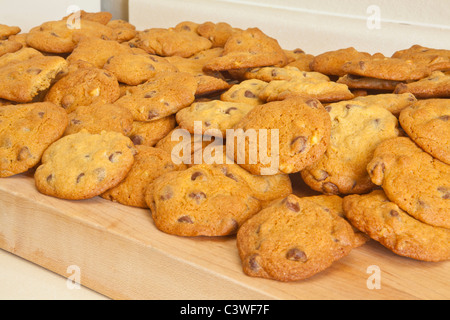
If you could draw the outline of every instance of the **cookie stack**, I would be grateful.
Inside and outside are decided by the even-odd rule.
[[[394,53],[392,57],[361,52],[353,48],[341,49],[314,56],[299,49],[288,50],[258,28],[239,29],[224,22],[182,22],[171,28],[151,28],[140,31],[126,21],[112,19],[108,12],[89,13],[81,11],[72,16],[44,23],[23,34],[18,27],[0,25],[0,77],[7,80],[0,84],[0,177],[5,178],[27,172],[33,173],[37,190],[45,195],[70,200],[82,200],[98,196],[124,205],[148,209],[156,227],[162,232],[181,237],[211,237],[234,236],[244,273],[250,276],[285,281],[298,281],[317,274],[372,239],[399,255],[423,261],[450,260],[450,51],[415,46]],[[243,140],[239,140],[238,132],[245,133]]]

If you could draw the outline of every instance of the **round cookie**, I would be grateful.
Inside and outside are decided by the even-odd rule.
[[[99,195],[121,182],[129,172],[134,162],[135,149],[130,139],[119,133],[105,131],[100,134],[91,134],[86,131],[81,132],[66,136],[53,143],[44,153],[42,157],[42,163],[35,172],[35,181],[38,191],[44,194],[62,199],[79,200],[91,198]]]
[[[106,104],[102,105],[80,106],[68,115],[69,119],[69,124],[67,127],[64,135],[70,135],[81,131],[84,129],[91,133],[95,133],[99,134],[103,131],[115,131],[127,136],[131,133],[133,122],[133,118],[131,113],[128,109],[112,104]]]
[[[354,246],[354,233],[349,223],[339,216],[328,211],[306,198],[298,198],[292,194],[261,211],[247,220],[240,228],[237,234],[237,246],[243,270],[246,275],[282,281],[299,281],[310,277],[326,269],[338,260],[349,254]]]
[[[94,67],[83,67],[69,73],[54,84],[47,93],[45,97],[45,101],[52,102],[59,106],[62,106],[69,113],[73,111],[79,106],[86,106],[94,104],[109,104],[114,102],[119,98],[120,92],[119,84],[115,76],[105,70]]]
[[[182,72],[159,72],[150,80],[140,85],[128,89],[125,95],[118,99],[115,104],[126,107],[132,111],[134,120],[139,121],[154,121],[174,114],[194,102],[197,85],[195,77],[190,74]]]
[[[350,195],[345,197],[343,203],[345,215],[351,222],[357,228],[395,253],[402,256],[424,261],[439,261],[450,260],[450,229],[434,227],[421,222],[413,218],[388,199],[382,190],[375,190],[369,194],[363,195]]]
[[[176,123],[174,114],[171,116],[165,117],[160,119],[148,122],[138,121],[133,121],[131,131],[129,136],[135,145],[144,145],[153,147],[160,140],[166,136],[169,132],[175,128]]]
[[[179,126],[193,134],[195,133],[195,122],[199,122],[201,133],[206,134],[208,130],[220,133],[224,137],[225,137],[227,129],[231,129],[255,106],[244,103],[229,102],[218,100],[210,100],[212,101],[196,102],[190,106],[179,111],[176,115],[176,119]]]
[[[260,210],[260,202],[252,196],[252,192],[245,183],[237,181],[225,175],[221,169],[206,165],[197,165],[185,170],[166,173],[156,179],[147,189],[146,202],[151,210],[153,219],[157,228],[165,233],[182,236],[222,236],[235,234],[241,224],[251,216]]]
[[[409,137],[399,137],[383,141],[376,149],[372,159],[366,167],[373,183],[382,187],[389,199],[410,215],[424,223],[438,227],[450,228],[450,165],[443,163],[418,147]]]
[[[43,154],[47,147],[62,136],[68,123],[68,119],[65,110],[51,103],[44,102],[19,105],[8,105],[0,107],[0,177],[6,177],[25,172],[39,163]]]
[[[161,149],[151,147],[143,145],[138,145],[136,148],[137,152],[133,166],[125,179],[116,186],[110,189],[101,195],[102,198],[130,206],[144,208],[148,207],[145,200],[145,194],[147,187],[154,179],[167,172],[183,170],[188,168],[183,164],[177,165],[172,162],[171,154]]]
[[[399,119],[401,125],[410,138],[424,150],[429,153],[434,157],[450,165],[450,99],[429,99],[419,101],[405,109],[401,113]]]
[[[380,142],[395,137],[399,135],[397,118],[384,108],[374,104],[366,104],[360,101],[351,100],[331,104],[326,107],[331,118],[331,136],[329,145],[323,157],[303,170],[301,175],[306,184],[314,190],[327,194],[337,194],[364,193],[370,191],[374,186],[366,169],[373,156],[373,152]]]
[[[314,57],[310,64],[311,70],[322,73],[328,75],[338,76],[340,77],[345,76],[348,72],[343,71],[342,67],[346,62],[357,59],[362,59],[370,56],[370,54],[365,52],[361,52],[352,47],[347,48],[324,52]]]
[[[225,92],[221,94],[220,99],[223,101],[233,102],[244,103],[251,105],[259,105],[264,103],[265,101],[261,100],[259,97],[260,92],[266,87],[268,83],[264,81],[256,79],[251,79],[249,80],[245,80],[239,83],[234,85]]]
[[[325,152],[330,138],[331,123],[329,114],[318,100],[294,97],[289,99],[267,103],[262,105],[256,106],[234,127],[235,131],[234,156],[235,162],[253,174],[265,174],[265,171],[270,171],[269,174],[275,174],[284,173],[288,174],[298,172],[320,159]],[[255,143],[257,139],[252,139],[252,133],[255,133],[256,138],[262,139],[264,133],[268,133],[266,145],[262,142]],[[272,134],[275,138],[278,133],[278,145],[271,146],[271,141],[275,141]],[[245,138],[243,147],[239,147],[239,141]],[[272,160],[267,163],[267,156]],[[248,135],[246,139],[242,134]],[[273,161],[279,162],[277,166]]]

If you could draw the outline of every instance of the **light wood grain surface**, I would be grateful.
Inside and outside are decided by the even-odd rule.
[[[65,277],[71,265],[79,268],[81,284],[113,299],[239,299],[281,299],[285,300],[304,299],[450,299],[450,262],[433,263],[416,261],[396,255],[374,241],[356,249],[328,269],[306,280],[288,283],[249,277],[243,274],[236,247],[235,237],[207,238],[186,238],[165,234],[155,228],[149,210],[128,207],[99,198],[81,201],[66,201],[42,195],[35,189],[33,177],[25,174],[0,180],[0,248],[24,258]],[[371,288],[367,286],[372,273],[368,271],[371,266],[377,267],[380,272],[380,288]]]

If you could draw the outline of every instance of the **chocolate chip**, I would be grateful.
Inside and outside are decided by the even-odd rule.
[[[166,188],[163,194],[163,195],[160,196],[160,200],[166,201],[167,200],[171,199],[173,196],[173,192],[171,188],[169,187],[170,188]]]
[[[444,187],[439,187],[437,190],[443,194],[442,197],[444,199],[450,199],[450,188]]]
[[[144,138],[142,136],[136,135],[131,136],[130,138],[134,144],[135,145],[140,145],[144,142]]]
[[[22,147],[19,152],[17,156],[17,160],[19,161],[23,161],[31,157],[31,153],[28,147]]]
[[[203,175],[203,173],[196,171],[198,172],[194,172],[191,177],[191,180],[194,181],[199,177]]]
[[[152,56],[148,56],[149,58],[150,59],[155,62],[158,62],[158,59],[157,58]]]
[[[295,137],[291,142],[291,150],[294,154],[298,154],[306,150],[307,146],[307,141],[308,141],[307,137],[301,136],[297,136],[299,137]]]
[[[151,64],[149,64],[148,67],[149,70],[154,71],[155,69],[155,67]]]
[[[193,192],[189,194],[189,198],[196,200],[198,204],[201,200],[207,199],[206,198],[206,194],[202,192]]]
[[[86,175],[83,173],[82,173],[78,175],[76,181],[77,184],[80,183],[81,179]]]
[[[155,111],[152,110],[151,112],[150,110],[147,116],[147,119],[150,120],[151,120],[159,116],[159,113]]]
[[[56,32],[52,32],[49,34],[55,37],[59,37],[60,36],[55,33]]]
[[[441,116],[437,119],[444,121],[449,121],[450,120],[450,116],[448,115],[443,115],[445,116]]]
[[[359,61],[359,66],[361,70],[365,70],[366,65],[364,61]]]
[[[255,272],[259,270],[260,268],[260,267],[256,260],[258,256],[259,255],[255,254],[248,258],[248,264],[250,269]]]
[[[305,252],[297,248],[293,248],[289,250],[288,250],[286,254],[286,259],[293,261],[300,262],[305,262],[307,261],[307,257]]]
[[[54,175],[53,174],[49,174],[51,175],[47,176],[46,181],[47,179],[47,183],[49,183],[54,179]]]
[[[186,216],[181,216],[177,221],[181,223],[185,223],[192,224],[194,223],[191,218],[192,217]]]
[[[275,69],[273,69],[271,73],[272,77],[276,77],[278,74],[277,70]]]
[[[120,157],[121,154],[122,156],[122,152],[118,151],[113,153],[108,157],[109,161],[113,163],[117,162]]]
[[[246,90],[244,93],[244,96],[248,98],[256,98],[256,95],[252,92],[250,90]]]
[[[42,120],[43,116],[44,118],[45,112],[39,112],[38,115]]]
[[[26,71],[26,72],[30,74],[37,75],[41,73],[42,71],[42,69],[36,68],[31,68]]]
[[[153,91],[151,91],[145,94],[144,98],[151,98],[155,96],[156,92],[154,89]]]
[[[338,187],[334,184],[330,182],[327,182],[322,185],[322,189],[325,194],[338,194],[339,192],[339,191]]]
[[[399,216],[399,212],[395,210],[391,210],[390,213],[390,214],[392,217],[396,217]]]
[[[305,53],[302,49],[298,48],[293,51],[295,54],[301,54]]]
[[[296,202],[291,202],[287,197],[284,201],[285,206],[290,210],[294,212],[300,212],[300,207],[298,203]]]
[[[373,176],[378,173],[382,173],[380,174],[384,175],[385,169],[385,164],[382,162],[378,162],[380,163],[376,163],[370,171],[370,175]],[[379,172],[380,171],[382,172]]]
[[[111,61],[115,56],[112,56],[108,58],[106,62],[106,64],[109,64]]]
[[[327,112],[331,112],[332,108],[332,106],[326,106],[325,109]]]
[[[236,110],[238,109],[235,107],[232,107],[228,108],[225,112],[225,114],[230,114],[231,111]]]
[[[77,125],[82,123],[82,121],[77,119],[72,119],[71,122],[72,124]]]
[[[305,103],[312,108],[317,109],[319,107],[320,103],[318,100],[312,99],[310,99],[305,102]]]
[[[320,182],[323,181],[329,177],[329,173],[323,170],[320,170],[318,173],[318,175],[314,175],[314,178],[315,180]]]

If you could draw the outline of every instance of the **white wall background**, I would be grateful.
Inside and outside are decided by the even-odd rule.
[[[258,27],[267,34],[277,39],[285,49],[301,48],[308,53],[317,54],[325,51],[353,46],[359,50],[373,53],[380,52],[388,55],[397,50],[409,47],[414,44],[450,49],[450,0],[327,0],[163,0],[130,0],[130,21],[140,29],[155,27],[170,27],[187,20],[198,22],[211,21],[215,22],[224,21],[241,28]],[[379,10],[380,21],[379,28],[369,28],[367,22],[374,13],[367,11],[369,7],[375,5]]]
[[[33,27],[39,25],[45,21],[58,20],[67,15],[67,9],[71,6],[75,5],[86,11],[91,12],[100,11],[100,0],[0,0],[0,23],[3,24],[18,26],[22,29],[22,32],[26,32]]]

